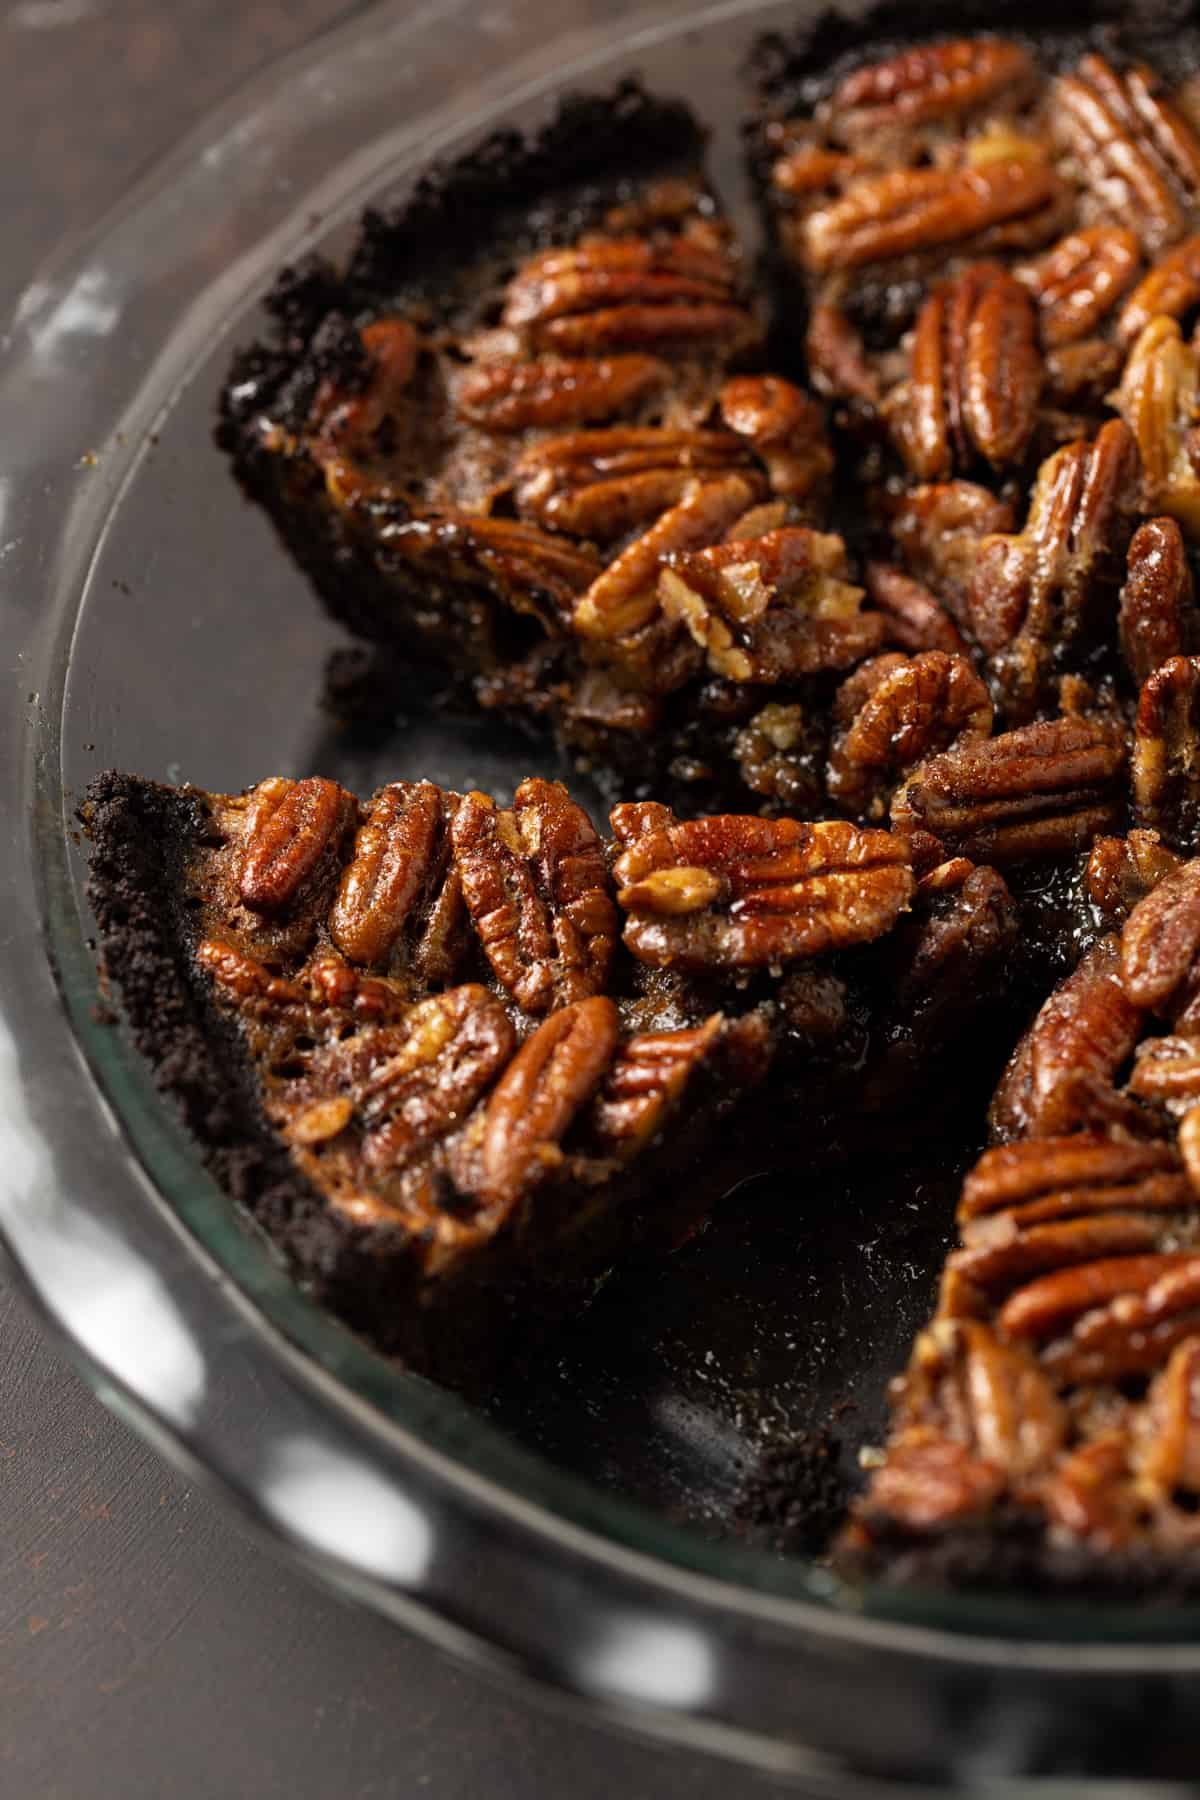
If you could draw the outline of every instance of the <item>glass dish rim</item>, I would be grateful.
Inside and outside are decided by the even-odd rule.
[[[1003,1661],[1014,1652],[1056,1668],[1065,1654],[1076,1669],[1081,1655],[1117,1667],[1128,1653],[1143,1672],[1151,1646],[1165,1665],[1200,1664],[1200,1614],[1182,1608],[1146,1634],[1151,1615],[1129,1609],[1053,1608],[1053,1635],[1019,1629],[1022,1604],[980,1596],[936,1598],[870,1590],[859,1613],[831,1605],[828,1586],[808,1570],[741,1547],[709,1544],[694,1532],[682,1532],[624,1500],[605,1495],[508,1442],[498,1428],[473,1417],[471,1429],[494,1450],[493,1462],[539,1470],[542,1499],[506,1487],[498,1475],[460,1464],[427,1435],[429,1419],[409,1419],[373,1399],[365,1373],[349,1388],[333,1365],[383,1362],[310,1304],[259,1250],[265,1278],[253,1304],[252,1334],[335,1405],[354,1414],[371,1435],[385,1432],[393,1448],[423,1458],[472,1503],[504,1514],[536,1540],[547,1534],[573,1546],[600,1568],[631,1559],[649,1583],[682,1582],[721,1611],[770,1617],[799,1630],[868,1641],[902,1651],[916,1633],[926,1650],[960,1660]],[[78,1077],[113,1102],[164,1205],[195,1236],[194,1210],[212,1207],[217,1188],[197,1166],[189,1193],[175,1192],[157,1173],[146,1131],[182,1141],[128,1043],[92,1018],[96,974],[76,921],[55,912],[54,890],[65,896],[68,816],[56,754],[69,650],[63,637],[33,649],[31,667],[62,653],[56,709],[43,710],[54,684],[47,684],[17,769],[33,769],[37,801],[35,867],[40,873],[39,908],[60,987],[61,1012],[36,1024],[50,1034],[66,1031],[87,1052]],[[326,59],[341,57],[401,9],[377,0],[254,75],[151,167],[104,218],[49,259],[19,305],[9,346],[30,334],[69,293],[92,256],[166,192],[182,168],[269,102],[277,109],[297,81]],[[677,5],[638,15],[623,30],[632,57],[647,33],[665,35],[763,12],[761,0],[722,0],[698,13]],[[69,532],[96,530],[82,568],[138,465],[140,451],[130,450],[100,493],[75,504],[88,477],[76,476]],[[612,52],[597,29],[572,33],[567,82]],[[5,827],[20,827],[28,789],[13,797],[6,783]],[[38,1271],[11,1241],[9,1247],[34,1294],[45,1298]],[[462,1422],[461,1402],[425,1389],[426,1404]],[[9,566],[17,580],[27,558],[19,539]],[[288,220],[303,212],[303,197],[285,201]],[[221,1261],[210,1240],[201,1240],[196,1253]],[[12,478],[14,511],[21,507],[20,480]],[[523,58],[506,73],[519,76],[531,59]],[[69,1322],[55,1318],[56,1328],[71,1338]],[[198,1447],[184,1444],[182,1453],[194,1460]],[[198,1451],[213,1466],[209,1445]],[[244,1290],[246,1270],[234,1277]]]

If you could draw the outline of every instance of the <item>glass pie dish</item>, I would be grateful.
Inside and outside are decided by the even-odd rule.
[[[735,74],[755,37],[798,18],[790,4],[601,9],[560,7],[550,40],[540,10],[371,7],[241,91],[28,290],[13,324],[0,386],[8,435],[0,555],[16,678],[2,773],[12,897],[4,940],[1,1232],[26,1283],[113,1405],[177,1459],[220,1483],[266,1531],[338,1586],[462,1654],[637,1727],[803,1778],[809,1792],[838,1791],[844,1779],[1038,1792],[1057,1779],[1104,1776],[1149,1792],[1183,1791],[1195,1767],[1187,1726],[1200,1685],[1199,1618],[1185,1610],[1087,1610],[1022,1598],[840,1590],[818,1566],[745,1548],[727,1530],[739,1476],[773,1422],[801,1431],[847,1394],[869,1415],[926,1306],[951,1189],[927,1195],[917,1225],[886,1204],[903,1171],[842,1194],[836,1178],[745,1163],[757,1231],[722,1221],[660,1277],[613,1284],[540,1379],[481,1413],[376,1355],[311,1304],[204,1172],[99,991],[73,810],[90,776],[108,765],[235,790],[264,771],[329,773],[360,792],[401,773],[504,792],[531,763],[529,744],[493,725],[420,709],[376,745],[341,735],[319,708],[321,665],[342,643],[210,447],[214,395],[275,268],[315,243],[340,243],[366,201],[403,187],[432,155],[469,144],[495,123],[536,123],[563,88],[601,87],[635,67],[651,86],[682,93],[715,128],[713,172],[747,234]]]

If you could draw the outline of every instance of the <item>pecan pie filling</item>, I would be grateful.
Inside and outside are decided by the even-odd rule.
[[[602,833],[560,783],[525,779],[510,802],[399,779],[363,802],[329,779],[268,779],[233,797],[105,775],[88,799],[95,911],[132,1026],[229,1185],[279,1240],[311,1290],[390,1351],[465,1387],[514,1319],[569,1308],[621,1256],[672,1247],[706,1218],[751,1131],[835,1161],[864,1117],[936,1143],[946,1111],[972,1106],[980,1128],[934,1315],[893,1388],[890,1426],[833,1549],[839,1568],[884,1577],[1166,1589],[1200,1561],[1200,647],[1193,572],[1200,521],[1200,84],[1174,46],[1134,46],[1119,32],[945,34],[871,54],[862,30],[831,24],[763,48],[749,150],[770,240],[768,279],[757,279],[705,176],[703,134],[686,110],[627,84],[606,101],[570,101],[539,141],[503,136],[427,180],[400,212],[370,215],[344,268],[316,260],[285,273],[271,298],[272,335],[239,356],[223,398],[220,442],[334,615],[398,663],[440,663],[472,703],[548,730],[618,797]]]

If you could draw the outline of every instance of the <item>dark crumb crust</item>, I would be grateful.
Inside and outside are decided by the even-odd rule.
[[[848,1580],[874,1581],[893,1589],[918,1587],[992,1594],[1037,1593],[1093,1604],[1179,1604],[1200,1601],[1200,1559],[1193,1550],[1177,1554],[1147,1546],[1112,1550],[1080,1544],[1060,1546],[1047,1538],[1044,1521],[1011,1509],[998,1509],[973,1526],[963,1526],[926,1539],[900,1538],[883,1530],[868,1551],[840,1548],[836,1571]]]
[[[420,1280],[404,1233],[390,1227],[364,1228],[339,1219],[296,1168],[261,1111],[240,1037],[209,1000],[193,961],[195,927],[186,900],[186,865],[211,826],[205,796],[111,771],[92,782],[80,814],[90,840],[89,900],[99,929],[104,970],[118,989],[133,1041],[176,1106],[207,1167],[240,1208],[255,1219],[278,1247],[310,1296],[406,1365],[469,1394],[484,1396],[494,1384],[499,1355],[530,1355],[549,1328],[586,1298],[611,1263],[638,1250],[671,1247],[702,1222],[731,1171],[709,1144],[705,1180],[688,1180],[682,1173],[699,1148],[694,1135],[682,1129],[647,1170],[613,1178],[604,1205],[564,1243],[551,1220],[538,1238],[538,1210],[521,1241],[502,1234],[480,1250],[463,1273]]]
[[[194,929],[182,900],[184,866],[209,825],[204,797],[111,771],[92,781],[81,814],[90,842],[88,897],[99,929],[106,971],[119,988],[124,1015],[135,1045],[178,1110],[207,1167],[232,1198],[283,1243],[313,1296],[366,1330],[386,1326],[385,1297],[371,1278],[381,1259],[364,1256],[352,1233],[328,1211],[317,1192],[298,1172],[263,1118],[232,1032],[207,1002],[193,974]]]

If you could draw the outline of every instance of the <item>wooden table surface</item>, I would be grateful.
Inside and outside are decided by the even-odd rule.
[[[195,1491],[101,1407],[52,1345],[0,1273],[0,1795],[31,1800],[307,1800],[374,1800],[411,1795],[456,1800],[733,1800],[772,1793],[773,1785],[700,1759],[624,1741],[512,1700],[392,1627],[334,1599],[246,1538],[219,1505]],[[5,316],[41,258],[120,195],[133,175],[244,74],[347,10],[326,0],[0,0],[0,216],[6,227],[0,267],[0,308]]]

